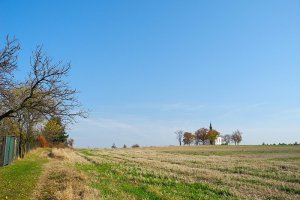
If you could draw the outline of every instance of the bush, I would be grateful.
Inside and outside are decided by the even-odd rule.
[[[70,138],[67,140],[68,147],[73,148],[74,143],[74,139]]]
[[[45,137],[43,135],[39,135],[37,138],[38,143],[41,148],[45,148],[49,147],[49,144]]]
[[[141,147],[137,144],[134,144],[133,146],[132,144],[132,148],[137,148]]]

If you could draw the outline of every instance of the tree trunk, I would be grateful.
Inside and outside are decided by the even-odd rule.
[[[21,135],[20,133],[19,140],[19,157],[21,158],[25,157],[23,155],[23,147],[22,149],[23,144],[23,140]]]

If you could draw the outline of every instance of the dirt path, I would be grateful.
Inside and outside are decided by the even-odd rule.
[[[77,163],[84,163],[88,162],[74,151],[70,149],[52,149],[48,155],[44,155],[49,157],[49,161],[44,167],[43,173],[40,178],[38,186],[34,195],[32,199],[43,200],[87,200],[100,199],[98,191],[89,187],[87,183],[88,179],[86,175],[75,170],[74,165]]]

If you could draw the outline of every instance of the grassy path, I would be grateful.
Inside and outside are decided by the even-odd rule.
[[[49,162],[44,166],[44,170],[41,176],[37,187],[32,199],[37,200],[96,200],[100,199],[97,190],[88,187],[88,181],[87,176],[83,173],[78,172],[75,168],[76,163],[86,163],[87,161],[83,158],[70,149],[51,149],[51,153],[49,158]]]
[[[4,200],[8,199],[15,200],[80,200],[98,200],[98,191],[89,187],[88,188],[87,178],[84,173],[79,173],[75,168],[75,163],[85,163],[87,161],[70,149],[38,149],[29,153],[25,158],[14,161],[11,165],[0,168],[0,200]]]
[[[5,167],[0,167],[0,199],[9,199],[16,200],[21,199],[23,200],[30,199],[32,194],[33,194],[37,184],[40,176],[43,170],[43,165],[48,161],[47,158],[40,156],[43,150],[39,149],[31,152],[27,155],[25,159],[17,160],[10,165]]]

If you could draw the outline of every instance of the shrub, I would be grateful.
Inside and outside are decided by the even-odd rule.
[[[45,137],[43,135],[39,135],[37,138],[38,143],[41,148],[44,148],[49,147],[49,144]]]
[[[132,144],[132,148],[137,148],[141,147],[137,144],[134,144],[133,146]]]
[[[74,143],[74,139],[70,138],[67,140],[67,143],[70,148],[73,148]]]

